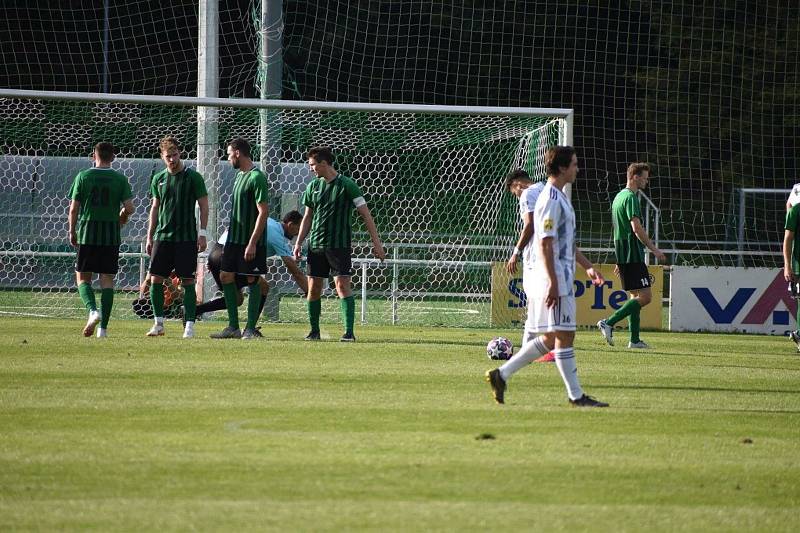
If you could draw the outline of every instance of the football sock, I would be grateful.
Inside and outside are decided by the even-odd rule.
[[[604,321],[610,326],[612,326],[619,322],[630,315],[636,310],[642,309],[637,299],[631,298],[606,320]]]
[[[196,301],[196,293],[195,284],[184,285],[184,296],[183,300],[184,308],[184,317],[187,322],[196,320],[196,310],[197,306]]]
[[[536,337],[531,341],[524,344],[516,354],[499,368],[500,374],[504,381],[508,381],[512,375],[525,366],[529,364],[535,359],[543,355],[549,351],[546,347],[541,337]]]
[[[577,374],[577,367],[574,353],[574,349],[572,347],[568,348],[563,348],[554,350],[555,358],[555,362],[564,383],[567,389],[568,395],[570,399],[574,400],[583,397],[583,392]]]
[[[539,336],[539,334],[535,332],[525,330],[523,334],[521,345],[520,344],[521,347],[530,342],[531,342]]]
[[[259,317],[260,302],[262,298],[261,290],[257,282],[255,282],[249,285],[248,296],[247,318],[246,329],[255,329],[255,327]]]
[[[340,307],[343,324],[345,329],[345,333],[353,333],[355,310],[354,298],[352,295],[345,298],[340,298]]]
[[[196,316],[208,312],[216,311],[226,309],[226,302],[224,296],[203,303],[197,306],[195,312]]]
[[[232,283],[223,284],[223,290],[225,302],[228,314],[229,324],[228,322],[229,327],[235,330],[239,329],[238,310],[237,299],[238,291],[235,282],[230,282]]]
[[[86,282],[81,282],[78,287],[78,291],[81,299],[84,304],[89,312],[97,310],[96,304],[95,295],[90,283]]]
[[[307,305],[309,320],[311,328],[311,331],[318,332],[321,330],[319,325],[320,321],[321,309],[321,299],[319,300],[307,300]]]
[[[638,308],[633,312],[629,315],[630,338],[630,342],[635,343],[640,342],[640,308]]]
[[[100,328],[107,329],[113,307],[114,293],[114,288],[103,288],[101,291],[101,319]]]
[[[163,282],[152,282],[150,288],[150,297],[154,315],[157,318],[164,318],[164,299]]]

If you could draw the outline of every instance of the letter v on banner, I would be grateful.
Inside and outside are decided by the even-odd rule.
[[[797,301],[789,295],[787,284],[781,271],[775,278],[765,290],[742,321],[743,324],[763,324],[774,310],[779,302],[783,302],[791,315],[796,317],[797,307]]]
[[[724,308],[718,302],[709,289],[705,287],[691,287],[692,291],[695,295],[708,314],[716,324],[731,324],[742,309],[751,296],[757,290],[754,288],[739,288]]]

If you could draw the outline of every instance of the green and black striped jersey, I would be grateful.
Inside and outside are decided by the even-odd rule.
[[[238,172],[234,182],[227,240],[228,243],[243,245],[247,245],[253,232],[258,214],[257,204],[262,203],[268,203],[269,195],[269,189],[266,176],[261,170],[254,168],[247,172]],[[264,246],[264,238],[258,241],[259,246]]]
[[[207,196],[207,190],[202,176],[194,170],[189,168],[185,168],[173,176],[165,169],[152,177],[150,190],[151,196],[158,199],[159,203],[156,227],[153,236],[153,240],[176,242],[193,242],[197,240],[197,223],[195,213],[195,205],[197,200]]]
[[[787,212],[784,229],[794,232],[794,237],[792,243],[791,260],[792,258],[792,267],[795,274],[800,273],[800,204],[796,204]]]
[[[309,183],[303,195],[302,203],[313,210],[312,221],[308,239],[308,245],[310,249],[324,249],[351,248],[352,220],[352,212],[355,207],[354,200],[363,197],[361,190],[351,178],[342,175],[338,175],[329,184],[322,176]]]
[[[92,168],[80,172],[74,179],[69,195],[70,199],[80,203],[76,232],[78,244],[83,245],[108,246],[117,245],[121,243],[119,216],[121,203],[132,198],[131,187],[126,177],[113,169],[107,168]]]
[[[643,245],[633,231],[631,222],[634,217],[642,221],[642,217],[638,195],[629,189],[625,188],[616,195],[612,204],[612,217],[616,264],[644,263],[644,249]]]

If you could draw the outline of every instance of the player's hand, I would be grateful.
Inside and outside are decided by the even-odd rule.
[[[665,254],[659,249],[656,248],[653,252],[654,256],[657,258],[660,263],[665,263],[667,262],[667,258]]]
[[[255,258],[256,254],[256,246],[252,243],[248,243],[248,244],[245,249],[244,255],[244,259],[247,261],[251,261]]]
[[[506,265],[506,269],[508,273],[513,274],[516,272],[517,268],[517,255],[515,252],[508,261]]]
[[[614,271],[615,276],[619,278],[620,276],[620,272],[619,265],[616,264],[615,263],[613,273]]]
[[[197,245],[198,252],[202,252],[206,250],[207,246],[207,237],[203,236],[199,236],[198,238]]]
[[[601,273],[592,267],[586,270],[587,275],[595,286],[602,286],[605,280]]]
[[[381,261],[384,261],[386,258],[386,254],[384,249],[381,243],[378,243],[373,246],[373,255]]]
[[[302,249],[300,244],[299,243],[294,246],[293,251],[293,256],[295,260],[295,261],[299,261],[301,257]]]
[[[119,214],[119,221],[120,225],[125,225],[128,221],[130,216],[125,209],[122,209]]]
[[[74,232],[70,232],[70,243],[73,247],[77,247],[78,243],[77,240],[77,236],[75,232],[73,231]]]
[[[559,299],[558,282],[550,281],[547,294],[545,299],[546,305],[549,309],[555,306]]]
[[[153,246],[153,242],[151,238],[148,238],[146,244],[145,250],[147,255],[150,256],[152,255]]]
[[[791,266],[785,266],[784,269],[784,277],[785,281],[790,282],[796,281],[795,280],[795,275],[792,270]]]

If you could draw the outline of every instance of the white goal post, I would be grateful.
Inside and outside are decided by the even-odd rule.
[[[115,316],[132,317],[124,297],[133,297],[149,263],[140,246],[146,235],[149,178],[163,166],[158,157],[158,140],[166,135],[176,135],[183,144],[186,163],[204,170],[216,224],[209,233],[217,236],[226,225],[233,169],[222,159],[226,142],[236,136],[246,137],[255,148],[254,159],[267,171],[271,187],[270,210],[275,219],[298,207],[303,190],[311,177],[304,158],[312,145],[328,145],[335,151],[337,170],[354,178],[364,192],[390,257],[384,264],[371,259],[369,240],[358,216],[354,220],[354,291],[358,296],[364,322],[489,326],[490,261],[505,260],[519,228],[516,204],[503,187],[504,176],[513,168],[524,168],[536,179],[545,179],[543,156],[549,146],[572,143],[573,112],[569,109],[407,105],[121,95],[0,90],[4,151],[0,161],[0,312],[52,316],[74,316],[83,312],[74,293],[73,254],[66,235],[67,191],[74,175],[89,164],[87,157],[96,141],[110,141],[118,148],[114,167],[130,178],[137,212],[124,230],[117,287],[123,303],[115,304]],[[280,260],[272,260],[270,275],[275,300],[270,305],[270,317],[277,320],[305,321],[304,303]],[[322,317],[338,321],[337,313],[325,312]],[[209,125],[209,118],[216,119],[207,131],[197,125]]]

